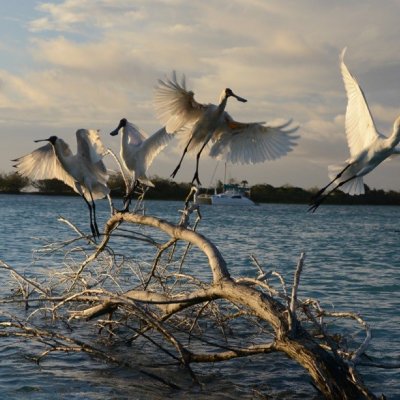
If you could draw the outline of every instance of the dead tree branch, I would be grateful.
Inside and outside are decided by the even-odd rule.
[[[156,217],[134,213],[114,213],[105,224],[102,240],[91,254],[84,253],[84,260],[79,263],[75,273],[62,276],[70,284],[60,296],[53,296],[39,285],[22,277],[30,285],[40,294],[44,304],[37,312],[50,312],[53,318],[64,318],[65,323],[81,323],[85,320],[99,325],[100,331],[105,330],[113,337],[117,338],[129,333],[128,341],[145,340],[188,369],[192,375],[191,364],[220,362],[235,358],[275,352],[281,352],[301,365],[309,374],[318,390],[328,399],[377,399],[363,384],[356,370],[357,364],[366,363],[365,354],[371,339],[370,328],[358,314],[324,311],[318,302],[310,299],[304,301],[298,298],[298,289],[306,255],[301,254],[297,264],[290,297],[283,276],[276,271],[265,272],[257,260],[253,259],[260,273],[257,279],[247,278],[232,279],[225,261],[217,247],[196,229],[200,216],[196,196],[197,191],[193,188],[187,199],[180,221],[177,225]],[[145,268],[137,267],[137,281],[129,290],[123,290],[117,275],[112,275],[111,267],[116,268],[115,256],[110,249],[105,269],[97,271],[100,256],[107,250],[111,236],[117,237],[119,229],[124,229],[125,225],[150,227],[169,236],[164,244],[153,245],[158,243],[150,237],[142,237],[156,249],[154,261]],[[26,323],[7,322],[0,325],[3,329],[0,335],[30,336],[51,347],[48,351],[84,351],[98,357],[104,354],[76,339],[30,328]],[[195,247],[206,256],[212,278],[207,282],[196,277],[196,267],[191,268],[190,274],[182,274],[181,265],[173,272],[172,268],[174,254],[170,254],[167,265],[161,265],[163,252],[182,241],[186,246],[184,257]],[[350,319],[364,327],[366,338],[353,352],[342,349],[325,327],[325,320],[330,318]],[[250,336],[245,338],[242,333],[239,340],[229,333],[245,326]],[[279,290],[273,287],[269,281],[273,277],[278,278],[280,285]],[[190,229],[190,215],[197,213],[195,225]],[[84,283],[84,290],[77,290],[76,285],[79,280]],[[0,266],[13,272],[3,261]],[[98,319],[107,313],[110,319]],[[205,325],[210,338],[205,336]],[[105,355],[106,361],[115,362]],[[192,347],[192,340],[199,345]],[[316,333],[307,328],[311,325]],[[112,284],[114,289],[105,286]]]

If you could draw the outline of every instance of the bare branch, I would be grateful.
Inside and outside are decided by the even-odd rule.
[[[294,329],[297,323],[296,312],[297,293],[299,284],[300,282],[300,277],[303,267],[305,257],[305,253],[301,253],[300,258],[297,265],[294,277],[294,282],[293,282],[291,298],[288,317],[289,317],[289,328],[290,330]]]
[[[41,287],[38,283],[31,280],[30,279],[23,276],[19,273],[13,268],[4,262],[5,261],[0,260],[0,267],[9,271],[14,275],[18,277],[21,280],[27,283],[32,286],[36,289],[43,294],[47,296],[48,294],[46,290]]]

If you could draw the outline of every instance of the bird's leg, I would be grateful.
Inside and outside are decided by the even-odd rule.
[[[85,197],[83,194],[82,196],[86,203],[89,209],[90,221],[90,226],[92,234],[92,235],[95,239],[97,236],[95,228],[93,223],[92,212],[92,207],[90,203]]]
[[[203,144],[200,150],[199,151],[196,156],[196,168],[194,176],[192,180],[192,185],[195,181],[199,184],[197,185],[201,185],[201,183],[199,179],[198,173],[200,156],[203,150],[207,144],[208,142],[208,140],[206,140]]]
[[[356,175],[353,176],[343,181],[338,184],[326,194],[325,195],[318,198],[312,203],[308,210],[310,212],[314,213],[321,203],[333,192],[338,189],[343,185],[356,178],[358,176]],[[344,172],[343,170],[342,173]]]
[[[129,212],[129,207],[133,196],[136,188],[138,186],[139,182],[137,179],[135,179],[131,188],[128,193],[124,198],[124,207],[122,211],[123,212]]]
[[[175,177],[177,173],[181,166],[182,160],[183,162],[184,157],[188,150],[188,148],[193,138],[193,136],[191,136],[189,140],[184,149],[183,153],[179,162],[177,166],[172,173],[171,176],[173,178]]]
[[[329,182],[326,186],[319,190],[311,199],[311,203],[312,203],[319,198],[326,189],[333,184],[336,180],[340,178],[343,174],[352,164],[350,162],[341,172],[337,174],[335,178]]]
[[[95,230],[97,238],[98,237],[100,237],[100,233],[98,227],[96,219],[96,208],[95,203],[93,199],[92,193],[89,191],[91,199],[92,205],[93,219],[93,223]]]

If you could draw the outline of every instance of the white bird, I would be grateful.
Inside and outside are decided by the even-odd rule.
[[[107,185],[108,175],[106,168],[102,160],[107,151],[101,141],[97,130],[78,129],[76,133],[77,143],[77,154],[72,154],[69,145],[62,139],[56,136],[52,136],[47,139],[39,140],[35,140],[35,142],[49,141],[49,143],[37,149],[30,153],[15,160],[15,165],[20,175],[25,176],[33,180],[56,179],[62,181],[69,186],[84,199],[89,209],[90,217],[90,226],[93,236],[95,237],[100,235],[96,220],[95,205],[94,200],[104,198],[106,195],[110,201],[109,194],[110,190]]]
[[[148,178],[146,173],[157,155],[165,148],[173,136],[166,133],[165,128],[161,128],[148,138],[147,134],[125,118],[122,118],[116,129],[109,133],[115,137],[122,129],[121,139],[120,156],[122,160],[124,168],[132,174],[132,181],[130,186],[127,190],[127,195],[125,199],[125,203],[124,210],[127,211],[131,197],[138,183],[139,182],[147,186],[154,187],[154,185]]]
[[[386,137],[377,131],[365,97],[361,88],[354,77],[349,71],[343,60],[346,48],[342,52],[340,57],[341,63],[341,71],[348,100],[345,121],[345,125],[347,140],[350,152],[350,158],[343,164],[329,166],[329,178],[332,180],[314,196],[310,206],[309,211],[314,212],[325,198],[335,190],[340,188],[342,191],[351,195],[359,195],[365,193],[363,177],[375,168],[383,161],[389,157],[396,154],[400,154],[400,149],[396,147],[400,140],[400,116],[394,121],[393,130],[390,136]],[[333,189],[327,190],[331,185],[334,185]]]
[[[232,90],[228,88],[222,91],[218,105],[210,104],[200,104],[194,98],[194,93],[186,89],[185,76],[179,84],[174,71],[171,79],[160,80],[155,92],[155,107],[159,118],[165,126],[168,133],[176,132],[181,139],[184,150],[180,160],[171,176],[174,178],[180,167],[186,152],[197,152],[196,159],[196,170],[192,182],[200,183],[198,173],[200,155],[207,144],[211,140],[212,144],[209,155],[215,158],[223,158],[227,162],[247,164],[257,163],[276,159],[287,154],[296,145],[295,141],[298,137],[290,135],[299,127],[283,130],[290,125],[291,121],[279,126],[267,126],[263,122],[243,123],[235,121],[228,113],[224,111],[229,97],[233,97],[242,102],[246,102],[247,100],[234,94]]]

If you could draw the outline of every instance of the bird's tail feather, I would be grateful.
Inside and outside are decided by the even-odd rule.
[[[110,192],[110,190],[107,185],[104,185],[100,183],[93,185],[91,192],[91,193],[93,200],[96,200],[105,198]],[[81,187],[81,189],[85,198],[89,201],[91,201],[91,198],[89,190],[84,187]],[[76,191],[79,193],[79,190]]]
[[[148,178],[144,177],[138,177],[137,179],[140,183],[145,185],[149,187],[155,187],[155,186]]]
[[[329,165],[328,170],[329,178],[333,181],[334,179],[334,186],[336,186],[340,183],[349,180],[348,182],[344,183],[339,189],[345,193],[352,195],[360,195],[365,193],[363,177],[356,177],[350,180],[348,179],[352,178],[353,174],[351,168],[350,168],[345,171],[340,175],[343,170],[345,169],[348,164],[339,164],[335,165]],[[338,174],[341,177],[337,178]]]
[[[357,177],[346,183],[342,185],[339,189],[346,193],[350,195],[361,195],[365,193],[363,178],[361,177]]]

